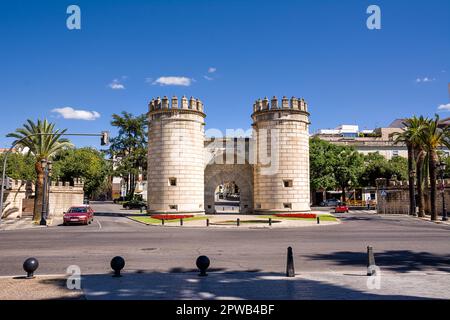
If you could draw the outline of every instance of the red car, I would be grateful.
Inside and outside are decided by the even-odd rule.
[[[71,207],[68,211],[64,213],[63,218],[63,225],[76,224],[84,224],[86,225],[92,223],[94,215],[94,210],[88,205],[85,205],[81,206],[75,206]]]
[[[349,207],[346,205],[339,205],[335,207],[335,213],[348,213],[349,211]]]

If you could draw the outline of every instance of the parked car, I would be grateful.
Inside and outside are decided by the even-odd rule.
[[[348,206],[344,204],[339,204],[341,205],[336,206],[335,211],[335,213],[347,213],[349,212],[349,208]]]
[[[84,224],[86,225],[92,223],[92,222],[94,218],[94,210],[88,205],[84,205],[80,206],[75,206],[71,207],[68,211],[64,213],[63,218],[63,223],[64,225],[75,224]]]
[[[127,201],[124,203],[123,204],[123,208],[126,209],[141,209],[146,210],[147,208],[147,203],[143,201],[134,199],[136,200]]]
[[[329,199],[322,201],[320,204],[320,206],[326,206],[333,207],[337,206],[341,204],[341,201],[337,199]]]

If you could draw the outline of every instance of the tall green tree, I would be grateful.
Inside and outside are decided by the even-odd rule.
[[[351,186],[358,186],[358,180],[360,173],[362,169],[363,161],[363,156],[359,153],[353,148],[349,147],[341,147],[338,155],[336,163],[334,165],[334,175],[338,185],[342,192],[342,201],[346,203],[346,190]]]
[[[28,119],[22,128],[18,128],[15,132],[8,134],[7,137],[11,137],[17,139],[13,142],[19,147],[28,148],[28,153],[33,155],[35,158],[34,166],[36,174],[35,196],[34,207],[33,220],[38,222],[41,218],[41,214],[43,201],[44,169],[41,162],[43,160],[51,160],[56,153],[65,148],[72,147],[72,144],[66,139],[62,137],[66,130],[55,129],[55,124],[51,123],[46,120],[38,120],[34,122]]]
[[[112,117],[111,125],[118,128],[118,136],[111,139],[111,143],[109,153],[115,162],[114,169],[115,175],[122,177],[127,182],[127,196],[132,197],[135,189],[136,177],[140,174],[145,176],[147,167],[147,117],[145,114],[137,116],[124,111],[119,115],[114,113]]]
[[[76,178],[82,178],[84,181],[84,190],[86,195],[91,199],[105,192],[108,187],[109,182],[108,178],[112,170],[110,162],[105,159],[105,154],[92,148],[82,148],[78,149],[70,149],[64,150],[56,155],[54,159],[55,160],[53,168],[53,179],[57,179],[63,181],[72,181]]]
[[[329,190],[335,188],[337,184],[334,175],[334,164],[336,161],[338,147],[328,142],[315,137],[315,138],[310,139],[310,186],[311,190]]]
[[[431,220],[437,220],[436,197],[437,166],[439,162],[438,153],[438,148],[442,146],[450,147],[450,132],[448,126],[440,127],[440,119],[438,115],[435,115],[435,118],[427,121],[425,126],[421,132],[420,137],[423,147],[428,156],[428,169],[430,181],[430,198]]]
[[[14,152],[9,155],[7,161],[7,166],[6,175],[13,179],[27,181],[34,181],[36,177],[36,173],[34,167],[36,161],[34,156],[30,154],[23,154],[19,152]],[[1,162],[3,165],[5,154],[0,154],[0,164]]]

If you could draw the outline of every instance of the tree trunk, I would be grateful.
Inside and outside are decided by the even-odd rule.
[[[430,196],[431,218],[432,222],[437,220],[436,199],[436,167],[438,160],[438,156],[435,150],[433,150],[430,155],[429,164],[430,186]]]
[[[417,156],[416,167],[416,179],[418,198],[418,216],[421,217],[425,217],[425,202],[423,184],[423,166],[425,158],[425,153],[422,149]]]
[[[342,200],[343,204],[346,203],[346,197],[345,188],[346,187],[342,186]]]
[[[413,177],[412,172],[414,169],[414,150],[411,144],[407,144],[408,152],[408,168],[409,188],[410,209],[409,211],[410,215],[415,215],[416,213],[415,194],[414,179],[414,175]]]
[[[34,204],[33,217],[33,221],[38,222],[41,220],[41,216],[43,203],[43,195],[44,175],[44,171],[40,161],[35,162],[35,168],[37,179],[36,177],[35,192]]]

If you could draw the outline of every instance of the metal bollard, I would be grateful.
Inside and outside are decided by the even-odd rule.
[[[320,224],[320,218],[321,217],[317,216],[317,224]]]
[[[206,272],[210,265],[210,259],[206,256],[199,256],[196,261],[196,265],[200,272],[199,276],[207,276],[207,274]]]
[[[240,220],[241,219],[237,218],[237,226],[240,226]]]
[[[269,226],[273,225],[272,224],[272,220],[273,219],[269,218]]]
[[[209,227],[210,223],[209,219],[206,219],[206,226]]]
[[[35,258],[29,258],[24,261],[23,266],[24,271],[28,272],[27,273],[27,275],[26,279],[33,279],[34,277],[34,273],[37,269],[39,267],[39,263],[37,259]]]
[[[286,277],[295,277],[295,273],[293,256],[293,252],[292,247],[288,247],[287,252],[287,264],[286,273]]]
[[[376,266],[375,261],[373,250],[373,247],[369,246],[367,248],[367,276],[371,276],[375,274],[376,272],[374,267]]]
[[[183,226],[183,219],[181,217],[180,222],[180,226]]]
[[[114,274],[113,277],[121,277],[121,270],[124,268],[125,264],[125,260],[121,256],[117,256],[113,258],[110,263],[111,268],[114,270]]]
[[[164,219],[161,219],[162,224],[164,227],[165,221]]]

